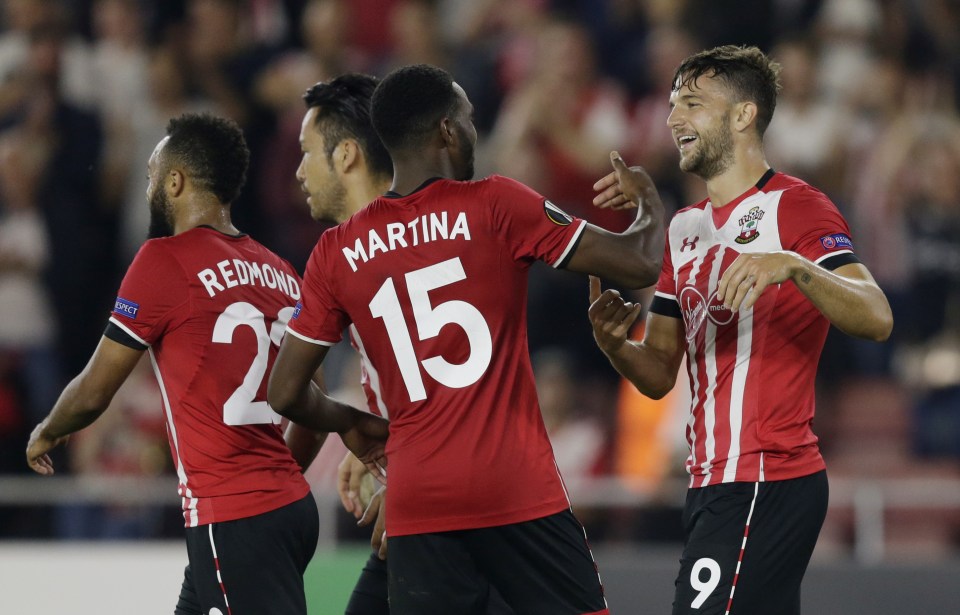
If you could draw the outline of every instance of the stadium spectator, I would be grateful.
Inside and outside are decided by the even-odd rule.
[[[243,186],[250,154],[237,123],[206,115],[188,115],[172,120],[148,163],[152,240],[145,244],[126,273],[106,330],[86,368],[66,387],[48,416],[34,429],[27,447],[27,464],[42,476],[54,473],[48,452],[99,418],[147,349],[161,389],[170,447],[180,482],[189,559],[176,613],[199,615],[214,611],[306,613],[302,575],[313,554],[318,536],[317,508],[310,491],[281,435],[280,418],[259,397],[284,325],[301,293],[294,269],[232,225],[230,207]],[[285,407],[285,416],[317,431],[337,431],[359,458],[372,462],[380,458],[387,433],[386,420],[328,401],[314,384],[307,394],[317,396],[312,406]]]
[[[662,207],[644,172],[628,170],[617,155],[612,160],[630,198],[641,205],[636,222],[624,235],[614,235],[567,215],[523,184],[498,176],[471,183],[476,132],[471,120],[472,104],[447,72],[424,64],[396,70],[379,84],[372,100],[372,121],[394,163],[391,191],[321,237],[308,264],[301,307],[288,327],[269,386],[269,403],[283,410],[303,403],[304,386],[348,324],[378,375],[379,394],[391,417],[390,462],[391,487],[386,494],[386,530],[391,542],[388,569],[390,605],[393,613],[484,613],[491,584],[516,611],[606,613],[606,606],[593,560],[556,470],[538,407],[526,345],[524,310],[503,297],[523,297],[528,267],[537,259],[574,271],[603,273],[630,286],[650,284],[660,264],[653,254],[662,239]],[[398,280],[412,308],[420,342],[415,345],[406,321],[412,313],[401,307]],[[549,534],[551,546],[563,555],[546,555],[542,543]]]
[[[800,585],[826,514],[828,490],[825,468],[813,431],[815,367],[830,324],[855,337],[881,341],[889,336],[894,322],[886,297],[854,253],[848,226],[828,197],[803,181],[771,170],[763,154],[763,135],[773,115],[779,84],[779,67],[755,47],[722,46],[687,57],[674,74],[669,123],[680,152],[680,168],[705,181],[709,198],[677,213],[670,225],[661,276],[641,343],[626,341],[641,306],[625,302],[615,290],[600,291],[600,281],[591,279],[589,315],[597,342],[615,368],[646,395],[657,399],[672,390],[685,352],[691,383],[691,409],[687,425],[689,486],[683,516],[685,540],[672,613],[800,613]]]

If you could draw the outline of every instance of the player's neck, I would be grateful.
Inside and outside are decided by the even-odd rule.
[[[224,205],[207,201],[194,201],[186,204],[178,209],[175,213],[173,229],[175,235],[182,233],[201,226],[209,227],[227,235],[236,235],[240,232],[232,223],[229,205]]]
[[[422,151],[402,157],[397,157],[394,161],[394,176],[389,190],[400,195],[408,196],[428,180],[439,177],[450,179],[456,175],[448,157],[435,152]]]
[[[716,208],[722,207],[734,200],[755,185],[769,168],[761,149],[751,151],[741,151],[731,166],[724,172],[706,181],[708,197],[712,206]]]
[[[353,186],[348,187],[347,198],[347,217],[354,215],[372,201],[381,196],[391,188],[392,176],[386,176],[381,178],[373,177],[369,177]]]

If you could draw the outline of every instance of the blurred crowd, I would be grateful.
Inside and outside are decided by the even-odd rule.
[[[703,48],[725,43],[758,45],[782,63],[784,87],[765,144],[773,168],[800,177],[826,192],[851,223],[855,248],[892,301],[896,323],[893,339],[883,346],[831,335],[821,366],[818,428],[827,454],[841,458],[863,398],[850,392],[887,387],[894,434],[900,462],[956,464],[960,457],[960,5],[954,0],[35,0],[3,0],[0,39],[0,474],[26,472],[22,454],[29,429],[47,413],[66,380],[82,368],[104,327],[120,277],[147,234],[146,161],[172,115],[203,110],[231,117],[243,126],[253,154],[248,184],[233,210],[236,224],[301,269],[323,226],[311,221],[296,179],[303,92],[309,85],[354,70],[382,76],[400,65],[424,62],[447,68],[476,106],[478,177],[497,172],[525,182],[563,208],[611,230],[623,230],[633,214],[591,209],[592,183],[607,171],[609,150],[649,170],[671,212],[704,198],[702,182],[682,174],[666,120],[673,72],[684,57]],[[586,317],[587,283],[580,276],[536,266],[531,279],[529,329],[544,409],[562,470],[571,483],[592,476],[618,476],[639,493],[655,495],[664,478],[682,471],[685,385],[660,402],[649,401],[623,385],[594,345]],[[169,471],[162,419],[146,369],[103,426],[69,449],[60,467],[75,473],[150,475]],[[54,524],[61,535],[97,535],[96,514],[78,517],[75,511]],[[356,376],[346,358],[331,377],[334,388],[355,387]],[[650,289],[636,295],[649,303]]]

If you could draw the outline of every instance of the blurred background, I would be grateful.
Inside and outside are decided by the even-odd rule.
[[[105,326],[119,280],[147,232],[146,163],[169,118],[187,111],[208,111],[232,117],[243,126],[253,154],[248,184],[233,210],[236,224],[301,269],[324,226],[311,221],[296,179],[303,91],[311,84],[354,70],[382,76],[397,66],[425,61],[448,69],[474,102],[479,134],[477,176],[500,173],[527,183],[563,208],[611,230],[625,229],[633,214],[593,210],[591,184],[607,171],[610,149],[650,171],[670,212],[704,198],[702,181],[681,174],[666,121],[672,72],[689,53],[720,44],[756,44],[782,62],[784,88],[765,142],[769,162],[778,170],[799,176],[826,192],[850,222],[856,250],[888,295],[897,321],[891,341],[880,346],[831,333],[820,366],[816,425],[831,479],[831,504],[804,593],[814,612],[948,612],[960,601],[960,261],[960,1],[951,0],[2,0],[0,39],[0,567],[3,583],[27,576],[16,562],[43,547],[39,568],[70,560],[71,541],[182,539],[182,523],[156,385],[149,367],[142,364],[102,419],[57,454],[58,477],[46,480],[30,475],[22,455],[30,429],[46,415],[66,381],[82,369]],[[684,491],[686,382],[661,402],[645,399],[623,383],[594,346],[587,318],[587,283],[579,276],[538,265],[531,276],[529,333],[544,415],[572,499],[597,551],[614,608],[641,606],[629,593],[639,567],[667,606],[649,612],[667,612],[682,537],[678,520]],[[338,505],[332,484],[343,449],[331,440],[308,474],[322,510],[324,533],[313,574],[313,613],[337,612],[360,567],[368,537]],[[330,387],[359,405],[358,368],[350,349],[338,349],[327,363]],[[174,546],[173,587],[164,588],[160,612],[170,612],[185,554]],[[857,595],[856,607],[841,607],[844,593]],[[650,289],[635,298],[649,304]]]

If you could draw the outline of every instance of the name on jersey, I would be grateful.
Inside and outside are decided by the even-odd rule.
[[[342,252],[353,272],[357,272],[358,263],[365,263],[374,258],[379,254],[441,240],[453,240],[459,238],[469,241],[471,237],[465,212],[460,212],[450,226],[448,213],[444,212],[425,214],[406,223],[397,222],[389,223],[379,232],[375,229],[370,229],[365,237],[356,237],[353,247],[343,247]]]
[[[279,290],[296,301],[302,296],[298,281],[292,276],[267,264],[246,261],[238,259],[220,261],[215,268],[207,268],[196,274],[211,298],[218,293],[230,288],[245,285],[254,285]]]

